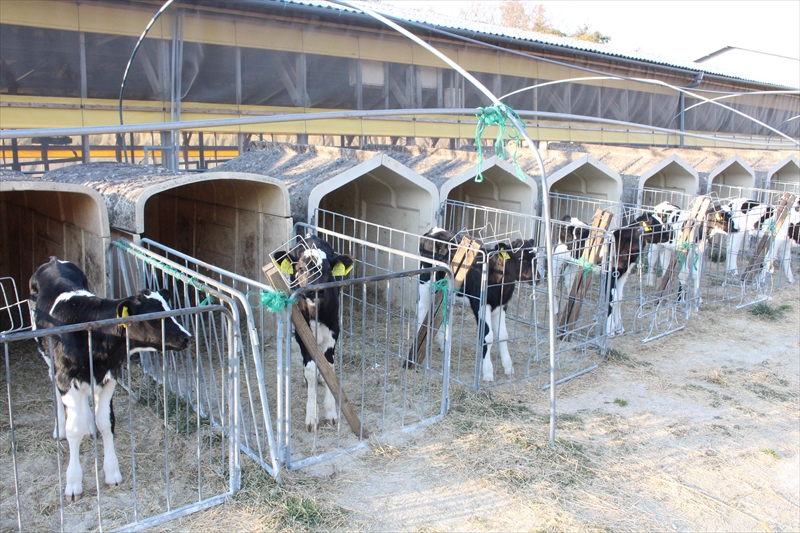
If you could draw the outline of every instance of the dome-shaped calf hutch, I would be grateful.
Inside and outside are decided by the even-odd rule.
[[[516,231],[522,238],[533,229],[520,227],[519,220],[511,215],[505,217],[505,212],[530,216],[535,216],[538,197],[538,187],[532,176],[520,181],[512,164],[493,156],[482,162],[480,169],[482,181],[477,183],[478,165],[473,165],[465,171],[445,181],[440,188],[440,195],[444,208],[440,225],[447,229],[472,231],[487,226],[478,232],[493,240],[509,236]],[[473,206],[480,206],[488,209],[481,209]]]
[[[678,155],[672,155],[649,169],[640,176],[638,183],[638,203],[642,206],[654,206],[664,201],[668,201],[685,209],[689,208],[685,203],[692,195],[696,195],[699,189],[699,176],[697,171]]]
[[[106,296],[108,285],[108,271],[106,254],[110,241],[109,220],[105,202],[100,194],[86,186],[29,179],[2,178],[0,186],[0,276],[13,278],[20,298],[27,298],[29,279],[39,266],[48,261],[50,256],[74,262],[86,273],[90,290],[100,296]]]
[[[552,219],[562,219],[566,214],[578,218],[590,224],[597,208],[605,208],[622,202],[623,184],[621,176],[608,166],[592,156],[587,154],[560,168],[550,171],[547,181],[547,185],[550,196],[550,214]],[[612,226],[619,224],[618,217],[612,220]]]
[[[109,164],[75,166],[67,173],[60,174],[50,173],[55,180],[83,181],[104,196],[107,203],[113,239],[126,238],[136,242],[147,239],[220,268],[251,279],[262,279],[261,268],[268,259],[269,253],[290,238],[292,226],[287,189],[282,182],[262,175],[230,172],[212,172],[201,174],[174,174],[146,167]]]
[[[332,176],[312,189],[308,199],[308,219],[325,228],[324,220],[315,218],[317,209],[358,219],[371,223],[411,233],[423,234],[434,223],[439,201],[438,191],[432,183],[385,154],[379,154],[341,173]]]
[[[742,190],[755,187],[755,171],[738,155],[727,160],[709,173],[708,180],[708,192],[715,192],[720,198],[735,197],[739,197],[742,193],[747,194]]]
[[[769,170],[767,178],[767,188],[779,191],[787,191],[796,194],[800,193],[800,165],[796,156],[791,155]]]

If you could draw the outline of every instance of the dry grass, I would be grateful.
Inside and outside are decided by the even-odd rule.
[[[606,361],[595,371],[557,387],[556,446],[549,447],[549,393],[524,382],[513,382],[478,393],[459,386],[451,386],[449,414],[440,422],[420,432],[374,440],[364,449],[300,471],[284,471],[284,484],[279,486],[261,469],[243,456],[242,490],[225,504],[156,528],[160,531],[398,531],[421,532],[468,531],[800,531],[800,427],[800,395],[798,286],[776,290],[774,305],[793,305],[780,323],[753,321],[747,308],[705,307],[690,322],[685,330],[644,345],[632,335],[610,340]],[[47,422],[39,431],[39,440],[53,430]]]

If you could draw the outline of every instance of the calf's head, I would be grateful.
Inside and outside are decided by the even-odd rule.
[[[162,349],[162,323],[163,327],[164,348],[177,351],[185,350],[189,345],[192,335],[181,326],[173,316],[167,318],[132,322],[121,326],[126,332],[130,340],[131,348],[150,348],[158,350]],[[171,310],[167,301],[172,297],[169,290],[163,289],[159,291],[144,290],[136,295],[124,299],[117,304],[117,318],[167,311]]]
[[[718,234],[722,234],[726,235],[731,233],[735,233],[739,231],[734,222],[734,215],[730,205],[713,202],[709,208],[706,215],[706,237],[710,238]]]
[[[517,239],[511,243],[511,248],[516,251],[519,257],[519,281],[538,281],[537,249],[534,238],[525,240]]]
[[[355,260],[351,256],[335,254],[330,246],[312,246],[300,253],[293,253],[282,251],[274,252],[272,256],[274,262],[280,269],[283,274],[288,277],[293,288],[304,288],[318,284],[332,282],[335,278],[347,275],[352,269]],[[305,298],[315,299],[323,296],[317,292],[311,291],[305,294]]]

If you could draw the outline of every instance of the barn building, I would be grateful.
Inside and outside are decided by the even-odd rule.
[[[159,183],[157,192],[138,193],[140,183],[119,194],[136,196],[131,205],[173,190],[187,191],[195,173],[214,170],[255,174],[206,177],[193,190],[234,191],[218,205],[247,213],[259,211],[236,196],[249,186],[261,200],[275,194],[274,209],[265,215],[281,220],[276,235],[287,236],[289,215],[296,221],[310,218],[317,207],[418,233],[433,222],[440,203],[450,198],[534,215],[541,210],[541,190],[611,201],[636,201],[642,188],[659,188],[692,194],[720,188],[764,186],[797,182],[797,146],[785,138],[800,138],[800,97],[769,81],[743,78],[716,67],[650,57],[610,46],[497,27],[378,3],[366,4],[407,28],[460,65],[524,119],[527,132],[543,154],[547,181],[526,149],[517,160],[530,180],[520,181],[512,164],[493,154],[491,127],[483,137],[484,157],[476,157],[476,110],[492,102],[447,63],[389,27],[354,8],[320,0],[213,1],[189,0],[174,2],[156,18],[163,1],[3,0],[0,12],[0,130],[4,168],[59,183],[58,167],[94,162],[128,162],[153,169],[124,174]],[[144,237],[156,231],[155,218],[124,212],[105,194],[109,212],[90,215],[97,220],[131,216],[145,226],[93,230],[104,239],[121,231]],[[0,244],[14,242],[17,226],[5,220],[21,203],[18,182],[12,195],[6,180],[0,193]],[[251,165],[238,161],[250,149],[279,157]],[[71,213],[88,203],[70,204],[71,194],[60,193],[62,211]],[[703,100],[733,93],[753,93],[724,98],[727,109]],[[72,231],[77,214],[51,222]],[[71,185],[89,183],[75,171],[69,176]],[[750,115],[779,133],[742,117],[734,111]],[[108,181],[125,189],[124,181],[109,174]],[[93,183],[89,197],[104,189],[103,183]],[[474,179],[479,167],[485,179],[479,188]],[[682,96],[674,87],[690,88],[691,94]],[[121,122],[136,131],[118,132]]]

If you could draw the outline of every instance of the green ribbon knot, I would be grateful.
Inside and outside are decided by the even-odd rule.
[[[583,271],[583,277],[585,277],[590,273],[592,273],[598,270],[598,266],[585,258],[582,257],[577,259],[573,259],[570,261],[580,267]]]
[[[434,293],[438,291],[442,292],[442,318],[442,327],[446,327],[447,316],[447,312],[449,288],[449,280],[446,278],[442,278],[434,283],[433,289]]]
[[[496,155],[501,159],[506,160],[508,155],[504,141],[506,135],[514,141],[514,151],[512,155],[512,160],[520,180],[525,182],[527,177],[521,168],[517,160],[517,150],[523,141],[518,130],[512,125],[506,125],[506,118],[513,115],[525,128],[524,123],[517,113],[511,108],[503,104],[498,104],[485,108],[479,108],[475,116],[478,120],[475,141],[478,156],[477,161],[478,172],[475,178],[475,182],[480,183],[484,180],[481,170],[483,160],[482,147],[480,141],[485,129],[490,126],[497,126],[498,130],[494,145]]]
[[[678,256],[678,260],[681,266],[681,272],[685,267],[686,259],[689,252],[693,251],[694,244],[690,242],[686,241],[679,244],[677,248]],[[695,254],[693,264],[693,269],[697,271],[697,265],[699,257],[697,254]]]
[[[290,298],[282,292],[272,289],[267,290],[262,290],[258,292],[248,292],[247,294],[248,302],[252,294],[258,296],[259,300],[258,304],[254,305],[251,303],[251,307],[258,307],[265,308],[269,311],[275,313],[283,311],[287,306],[295,303],[296,299]]]

